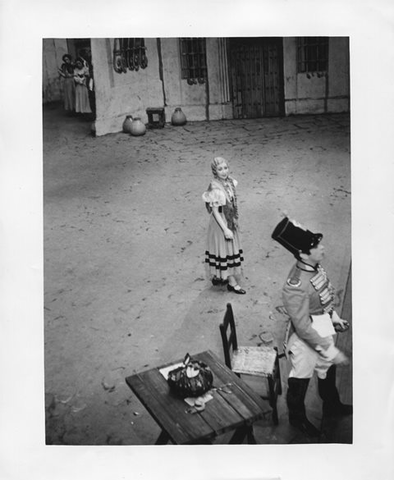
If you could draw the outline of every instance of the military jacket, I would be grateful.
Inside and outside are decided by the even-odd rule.
[[[317,351],[322,353],[332,347],[332,337],[321,337],[312,326],[312,320],[311,315],[318,315],[326,313],[332,314],[334,307],[333,303],[334,297],[334,289],[323,268],[318,264],[315,270],[307,271],[307,267],[299,266],[297,262],[293,267],[283,288],[282,298],[287,312],[290,317],[292,325],[297,335],[311,347]]]

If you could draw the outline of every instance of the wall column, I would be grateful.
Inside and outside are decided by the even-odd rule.
[[[207,64],[208,78],[210,90],[210,103],[209,107],[210,111],[210,119],[213,120],[232,118],[232,107],[230,103],[230,94],[228,68],[227,46],[227,42],[225,38],[207,38]]]

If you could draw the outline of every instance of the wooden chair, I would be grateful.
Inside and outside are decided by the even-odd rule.
[[[239,376],[244,375],[249,375],[263,377],[267,379],[267,396],[262,396],[262,398],[267,399],[273,411],[273,421],[276,426],[278,423],[277,398],[282,392],[278,350],[276,347],[266,346],[239,346],[237,340],[236,328],[231,304],[228,302],[222,325],[220,323],[220,331],[222,339],[224,353],[224,357],[226,366]]]

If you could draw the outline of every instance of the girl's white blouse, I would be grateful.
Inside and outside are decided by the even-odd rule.
[[[209,207],[218,207],[226,205],[226,195],[224,189],[220,183],[214,180],[213,180],[209,187],[207,191],[202,194],[203,200],[211,206]],[[234,178],[233,180],[235,188],[238,183]]]

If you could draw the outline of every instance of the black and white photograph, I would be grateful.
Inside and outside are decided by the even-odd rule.
[[[301,443],[352,443],[351,213],[349,37],[194,37],[190,38],[131,38],[43,39],[44,307],[46,440],[48,445],[128,445],[232,443],[282,444]],[[172,387],[161,368],[168,367],[181,368]],[[191,357],[190,365],[179,365],[188,353]],[[177,382],[186,383],[183,391],[177,391]]]
[[[4,478],[76,479],[177,477],[208,478],[312,479],[318,471],[323,478],[390,478],[394,468],[389,454],[393,439],[391,362],[393,330],[389,321],[389,274],[386,269],[394,259],[390,247],[393,236],[390,129],[393,96],[388,88],[394,55],[389,48],[394,11],[386,2],[343,2],[341,10],[307,2],[202,2],[187,9],[182,2],[117,2],[82,6],[71,0],[56,7],[40,0],[34,7],[21,0],[22,13],[14,28],[14,42],[4,41],[14,22],[2,21],[1,64],[11,74],[2,78],[2,163],[1,216],[3,244],[1,300],[4,330],[1,360],[5,391],[1,407]],[[5,0],[2,10],[11,19],[16,5]]]

